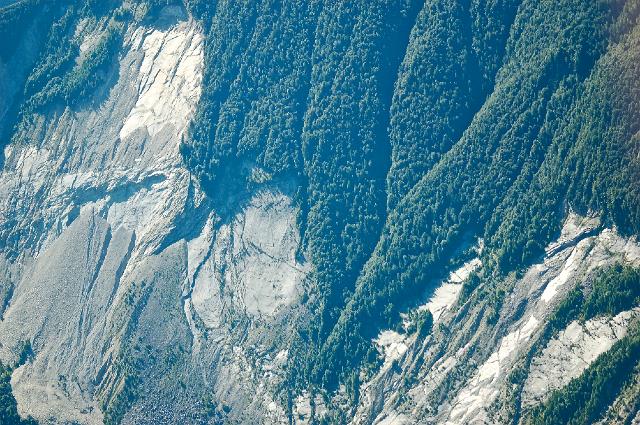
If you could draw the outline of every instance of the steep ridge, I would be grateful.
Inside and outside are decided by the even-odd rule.
[[[514,281],[510,299],[502,308],[495,330],[485,324],[474,324],[478,316],[477,307],[468,307],[458,301],[458,305],[465,313],[451,309],[442,314],[430,337],[424,338],[409,337],[402,353],[396,357],[397,366],[383,368],[373,379],[362,386],[363,400],[353,423],[419,423],[430,422],[455,424],[504,422],[506,412],[500,409],[511,409],[514,405],[513,398],[501,406],[499,400],[509,394],[513,380],[512,376],[522,358],[529,355],[529,347],[544,336],[544,325],[552,315],[562,297],[559,291],[565,294],[582,282],[588,282],[601,268],[620,262],[637,267],[640,263],[640,245],[635,238],[627,239],[608,229],[593,233],[597,220],[571,215],[565,223],[561,237],[547,247],[547,254],[541,263],[531,266],[522,277]],[[606,351],[618,340],[624,337],[631,323],[638,320],[639,314],[636,308],[610,317],[598,317],[582,323],[571,322],[546,344],[539,354],[531,361],[524,385],[520,387],[523,409],[536,405],[554,389],[561,388],[587,368],[601,353]],[[445,335],[454,336],[449,342]]]
[[[164,0],[56,1],[24,0],[0,9],[0,34],[16,42],[0,46],[0,131],[5,153],[0,184],[0,361],[15,366],[10,383],[19,413],[45,423],[343,423],[366,424],[445,423],[552,423],[555,416],[580,423],[637,420],[639,292],[640,177],[638,62],[640,55],[639,2],[630,0],[540,2],[503,0],[331,2],[261,1],[248,3]]]

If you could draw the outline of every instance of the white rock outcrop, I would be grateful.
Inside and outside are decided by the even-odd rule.
[[[626,335],[629,323],[640,316],[640,308],[620,313],[613,317],[598,317],[582,323],[574,321],[570,325],[548,344],[539,356],[533,359],[523,392],[522,399],[523,406],[528,407],[546,400],[552,391],[563,387],[580,374],[603,353],[609,350],[614,344]]]
[[[496,415],[494,403],[511,383],[507,379],[513,368],[526,353],[550,314],[569,291],[599,268],[619,262],[640,267],[640,243],[634,238],[623,237],[614,229],[603,229],[597,217],[584,217],[570,213],[557,240],[549,244],[542,262],[531,266],[521,278],[514,278],[513,285],[504,301],[496,327],[472,328],[470,339],[464,344],[448,346],[449,341],[416,344],[415,339],[388,331],[381,334],[376,341],[386,355],[386,364],[396,360],[400,366],[394,370],[385,368],[370,381],[363,383],[361,401],[352,424],[383,423],[387,421],[412,424],[435,423],[451,425],[501,423],[504,419]],[[534,359],[522,393],[523,407],[539,402],[551,390],[560,388],[582,372],[599,356],[625,335],[628,325],[640,313],[636,310],[621,313],[613,318],[595,318],[582,325],[575,322],[562,332]],[[455,340],[457,334],[449,330],[455,326],[456,308],[466,308],[455,303],[461,284],[471,271],[483,267],[478,260],[473,260],[454,273],[436,289],[428,302],[419,308],[429,308],[436,319],[434,329],[443,328],[439,338]],[[429,368],[420,369],[420,365],[432,358]],[[465,310],[466,317],[474,321],[474,312]],[[446,394],[443,388],[455,388]],[[467,378],[460,371],[468,371]],[[476,353],[486,353],[482,358]]]
[[[482,263],[479,258],[474,258],[464,264],[459,268],[451,273],[448,279],[437,286],[433,294],[427,303],[419,307],[418,310],[423,310],[428,309],[432,314],[435,323],[440,319],[441,315],[450,309],[456,301],[463,285],[464,281],[468,279],[472,272],[481,267]]]
[[[618,262],[640,266],[640,244],[633,238],[624,238],[612,229],[598,230],[599,222],[597,218],[581,217],[571,212],[564,225],[560,237],[546,248],[547,255],[542,263],[531,266],[523,278],[515,286],[512,297],[523,296],[527,301],[527,307],[520,320],[512,325],[512,331],[501,340],[498,347],[478,369],[475,375],[462,388],[452,403],[444,421],[447,425],[477,423],[488,423],[489,419],[486,410],[495,400],[514,362],[528,346],[528,342],[539,326],[562,298],[561,294],[565,294],[595,269]],[[523,395],[526,403],[538,396],[541,388],[561,388],[590,364],[600,354],[610,348],[613,343],[624,335],[631,313],[625,313],[621,316],[611,319],[595,319],[587,324],[586,332],[589,336],[583,338],[584,347],[574,346],[569,350],[563,351],[556,346],[563,343],[557,341],[547,354],[549,362],[541,361],[532,370],[533,375]],[[586,334],[577,330],[582,327],[575,322],[562,334],[568,340],[574,337],[579,339]],[[566,373],[562,380],[557,377],[563,367]],[[562,360],[550,361],[555,352]],[[583,349],[591,349],[591,356],[586,356]],[[515,305],[513,297],[508,303]],[[617,327],[615,332],[611,326]]]
[[[238,202],[216,210],[184,167],[179,150],[200,97],[204,63],[204,39],[200,27],[179,7],[165,7],[155,24],[128,28],[112,85],[100,90],[88,106],[40,115],[20,134],[22,142],[5,149],[6,161],[0,180],[0,229],[3,239],[15,243],[0,253],[0,271],[14,280],[13,295],[0,323],[0,360],[14,359],[21,341],[31,341],[35,356],[15,372],[11,381],[20,413],[48,423],[52,417],[62,422],[103,423],[102,402],[111,403],[125,383],[124,365],[134,354],[144,362],[143,397],[123,419],[123,423],[135,422],[144,415],[145,405],[171,399],[161,394],[168,369],[179,358],[180,370],[171,370],[172,375],[201,388],[206,383],[213,393],[236,394],[237,402],[264,413],[272,402],[266,380],[261,383],[255,364],[234,341],[247,335],[224,324],[231,311],[238,320],[268,321],[296,300],[310,266],[296,256],[300,241],[296,215],[287,184],[266,183],[253,192],[238,194]],[[179,424],[192,415],[202,397],[187,384],[160,416]],[[278,404],[270,413],[275,424],[285,415]],[[204,372],[193,375],[194,367]]]
[[[222,318],[218,315],[223,304],[254,316],[271,316],[282,307],[289,305],[296,300],[303,280],[308,272],[308,265],[297,262],[296,255],[300,241],[296,220],[296,212],[291,200],[286,194],[269,190],[257,192],[229,222],[216,227],[215,235],[211,235],[212,243],[210,250],[194,277],[194,285],[191,300],[195,310],[208,327],[218,327]]]

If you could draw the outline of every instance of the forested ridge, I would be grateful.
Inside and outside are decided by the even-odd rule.
[[[552,424],[556,423],[577,424],[594,423],[602,418],[613,401],[624,391],[629,392],[632,398],[637,398],[632,383],[640,374],[640,345],[639,324],[637,320],[631,326],[627,335],[601,356],[582,374],[560,390],[554,391],[546,401],[526,414],[524,423],[537,424]],[[610,317],[640,304],[640,270],[616,264],[599,272],[592,283],[576,288],[563,300],[547,323],[541,337],[532,347],[527,357],[528,362],[551,338],[555,336],[573,320],[583,322],[596,317]],[[511,382],[522,386],[524,374],[519,370],[512,373]],[[631,411],[626,421],[630,421],[635,412]]]
[[[280,395],[286,401],[308,389],[334,391],[347,382],[357,402],[359,371],[379,362],[372,340],[381,329],[398,328],[400,317],[436,279],[447,273],[463,247],[481,237],[485,243],[482,272],[464,283],[463,300],[481,306],[483,322],[493,325],[505,295],[500,279],[523,271],[543,255],[545,246],[557,236],[568,211],[600,215],[605,226],[615,226],[623,235],[640,234],[640,0],[392,0],[350,1],[260,0],[244,2],[204,0],[51,1],[23,0],[0,10],[0,40],[0,59],[9,58],[31,29],[38,51],[33,68],[18,84],[22,88],[5,117],[1,145],[14,141],[11,130],[27,125],[37,112],[83,107],[109,85],[128,24],[148,22],[165,5],[183,4],[205,34],[205,63],[201,100],[180,150],[184,163],[216,206],[237,194],[267,184],[293,183],[302,241],[299,254],[313,265],[304,313],[294,319],[286,379]],[[618,391],[630,379],[638,352],[638,330],[632,332],[584,375],[525,418],[533,423],[550,423],[558,414],[580,424],[602,415],[602,391],[590,391],[594,383],[620,380]],[[545,342],[572,320],[584,320],[638,306],[638,272],[619,267],[600,276],[589,296],[578,290],[572,292],[545,329]],[[82,19],[101,31],[102,37],[78,62],[80,43],[73,31]],[[431,330],[432,318],[422,318],[416,332],[423,337]]]
[[[458,247],[470,236],[486,239],[484,281],[530,265],[557,232],[568,209],[602,213],[605,221],[633,234],[640,230],[638,192],[637,94],[635,29],[638,9],[636,2],[604,1],[501,1],[331,3],[279,4],[264,2],[236,10],[218,2],[209,26],[208,65],[203,96],[190,140],[185,141],[184,158],[213,196],[231,187],[255,184],[256,171],[270,179],[293,177],[299,184],[300,221],[305,231],[305,251],[314,265],[317,290],[309,297],[315,317],[299,330],[291,380],[302,388],[312,382],[332,389],[372,353],[371,340],[382,326],[395,326],[401,312],[447,264]],[[487,300],[487,321],[501,301],[499,294]],[[276,40],[289,30],[293,35],[283,49]],[[278,18],[262,21],[261,6]]]

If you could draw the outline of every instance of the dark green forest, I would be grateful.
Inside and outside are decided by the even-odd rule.
[[[545,245],[557,235],[567,210],[600,212],[606,224],[616,224],[623,232],[636,233],[640,230],[638,180],[638,104],[636,2],[606,1],[503,1],[330,3],[279,4],[264,2],[233,8],[223,2],[202,15],[209,29],[204,93],[190,138],[183,147],[184,159],[214,198],[228,189],[252,185],[252,169],[264,170],[271,179],[292,178],[299,182],[300,221],[304,230],[305,249],[314,265],[317,290],[310,298],[315,316],[296,338],[292,382],[302,388],[311,383],[332,389],[370,356],[372,338],[381,327],[395,326],[402,308],[424,290],[467,238],[481,236],[486,240],[484,280],[491,284],[501,275],[523,269],[541,255]],[[277,40],[291,33],[284,49]]]
[[[259,169],[272,179],[293,178],[299,183],[300,222],[304,230],[305,249],[314,265],[317,290],[310,298],[316,318],[298,332],[293,381],[303,387],[312,383],[332,389],[370,354],[370,341],[381,327],[394,325],[407,301],[422,292],[466,238],[482,236],[488,242],[484,260],[489,266],[485,279],[525,267],[541,254],[544,246],[555,236],[569,207],[581,212],[599,211],[607,221],[630,233],[640,230],[636,133],[640,125],[634,106],[638,102],[634,62],[638,55],[633,30],[639,7],[633,2],[601,1],[501,1],[353,2],[348,4],[315,2],[259,2],[243,6],[220,3],[200,14],[208,29],[204,93],[189,138],[182,147],[185,161],[213,197],[253,184],[253,170]]]

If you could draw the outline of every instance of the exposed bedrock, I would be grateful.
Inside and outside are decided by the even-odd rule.
[[[294,181],[266,182],[215,210],[182,164],[178,149],[200,96],[204,40],[199,26],[179,7],[166,7],[156,23],[128,29],[112,86],[105,87],[87,107],[58,109],[37,116],[33,123],[21,130],[21,142],[5,148],[6,164],[0,178],[0,233],[6,244],[0,264],[5,277],[3,292],[9,295],[0,328],[0,358],[13,361],[23,341],[30,341],[35,355],[13,374],[12,385],[20,413],[47,423],[73,422],[97,424],[109,419],[122,419],[124,423],[149,423],[148,409],[155,411],[155,419],[178,423],[209,415],[244,418],[270,415],[275,423],[284,419],[283,409],[272,400],[270,387],[284,358],[272,358],[273,347],[245,351],[257,333],[270,342],[269,332],[253,332],[259,326],[267,328],[297,300],[309,266],[297,256],[300,239],[292,197]],[[95,34],[85,34],[88,43]]]

